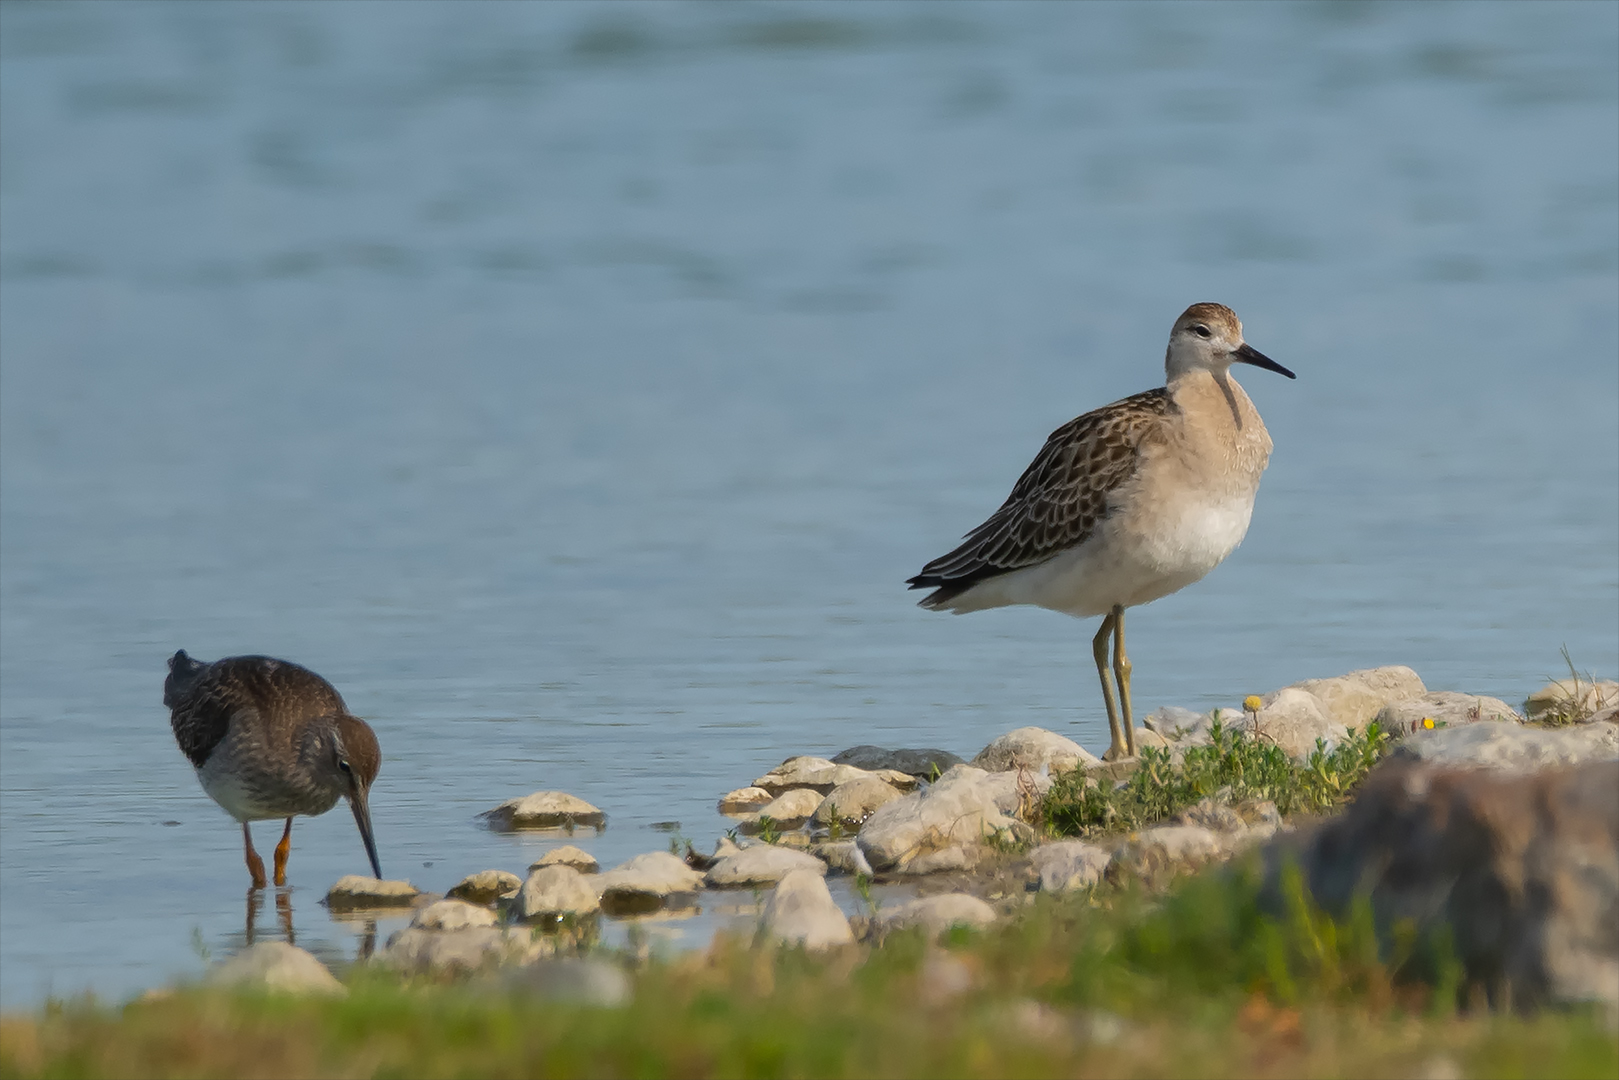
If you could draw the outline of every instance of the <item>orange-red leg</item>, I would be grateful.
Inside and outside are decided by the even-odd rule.
[[[252,889],[264,889],[268,883],[262,861],[254,849],[248,824],[244,822],[242,826],[243,830],[246,863],[252,877]]]
[[[286,820],[283,836],[274,851],[274,884],[283,887],[286,883],[286,867],[290,854],[290,833],[293,819],[289,816]]]

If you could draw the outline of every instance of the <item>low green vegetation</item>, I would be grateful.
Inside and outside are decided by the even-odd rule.
[[[1041,817],[1047,829],[1057,835],[1085,836],[1143,828],[1168,819],[1203,800],[1218,795],[1223,801],[1270,800],[1282,815],[1323,812],[1342,804],[1386,751],[1389,737],[1373,722],[1362,732],[1355,730],[1329,751],[1320,740],[1306,762],[1298,765],[1275,744],[1214,723],[1208,744],[1187,748],[1178,764],[1166,749],[1142,748],[1139,767],[1120,785],[1090,778],[1078,770],[1059,776],[1042,800]]]
[[[818,956],[722,938],[707,952],[651,960],[633,972],[631,999],[617,1008],[543,999],[491,979],[404,982],[373,971],[350,973],[351,996],[341,1000],[227,995],[193,988],[116,1007],[78,1000],[0,1019],[0,1077],[188,1076],[657,1077],[1349,1076],[1612,1077],[1619,1069],[1619,1047],[1600,1016],[1575,1010],[1522,1018],[1469,1009],[1442,954],[1425,980],[1401,960],[1381,959],[1365,912],[1340,923],[1313,909],[1296,888],[1280,917],[1265,914],[1252,867],[1185,878],[1165,895],[1128,888],[1063,899],[1045,897],[983,934],[956,930],[935,947],[918,930],[889,936],[881,948],[850,947]]]

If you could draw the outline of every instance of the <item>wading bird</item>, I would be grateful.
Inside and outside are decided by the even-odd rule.
[[[1110,726],[1109,761],[1136,754],[1130,689],[1131,669],[1124,646],[1124,609],[1166,596],[1204,577],[1240,543],[1248,527],[1258,485],[1273,445],[1255,406],[1228,371],[1234,363],[1248,364],[1295,378],[1294,373],[1247,345],[1236,313],[1221,304],[1201,303],[1190,306],[1174,323],[1166,353],[1166,384],[1085,414],[1055,430],[998,511],[970,532],[956,549],[930,562],[907,584],[936,590],[919,602],[924,608],[962,613],[1015,604],[1032,604],[1079,617],[1105,616],[1092,646]],[[1107,664],[1108,636],[1113,638],[1112,679]]]
[[[251,821],[286,818],[284,833],[274,852],[274,884],[285,885],[293,815],[323,815],[341,798],[348,798],[374,873],[381,877],[368,806],[368,793],[380,767],[380,748],[372,728],[348,711],[339,693],[324,679],[299,665],[262,656],[230,657],[210,663],[196,661],[181,649],[169,661],[163,697],[179,747],[193,765],[205,792],[242,825],[246,859],[254,890],[266,887],[264,866],[253,846],[249,825]]]

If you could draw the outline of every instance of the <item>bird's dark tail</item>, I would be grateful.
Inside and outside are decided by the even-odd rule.
[[[164,705],[172,708],[186,697],[199,676],[209,665],[191,658],[183,649],[178,651],[168,660],[169,674],[164,683]]]

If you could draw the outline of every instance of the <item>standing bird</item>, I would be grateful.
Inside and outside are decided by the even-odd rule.
[[[374,872],[382,878],[368,808],[368,792],[380,768],[380,748],[372,728],[348,711],[340,695],[326,680],[299,665],[262,656],[231,657],[208,663],[194,660],[182,649],[171,658],[163,695],[179,747],[194,766],[205,793],[242,824],[246,859],[255,890],[267,886],[263,864],[253,847],[249,821],[286,818],[284,833],[274,852],[274,884],[285,885],[293,815],[325,814],[343,796],[349,801]]]
[[[1203,577],[1239,545],[1248,527],[1259,482],[1273,444],[1252,402],[1228,371],[1235,362],[1249,364],[1295,378],[1294,373],[1245,344],[1236,313],[1221,304],[1201,303],[1190,306],[1173,325],[1166,355],[1166,384],[1077,417],[1053,432],[998,511],[966,535],[964,544],[927,564],[908,586],[935,590],[919,603],[924,608],[962,613],[1015,604],[1032,604],[1079,617],[1106,616],[1092,644],[1112,736],[1107,760],[1136,755],[1130,688],[1131,667],[1124,648],[1124,610],[1171,594]],[[1107,665],[1108,635],[1114,638],[1112,670],[1118,689],[1117,701]]]

